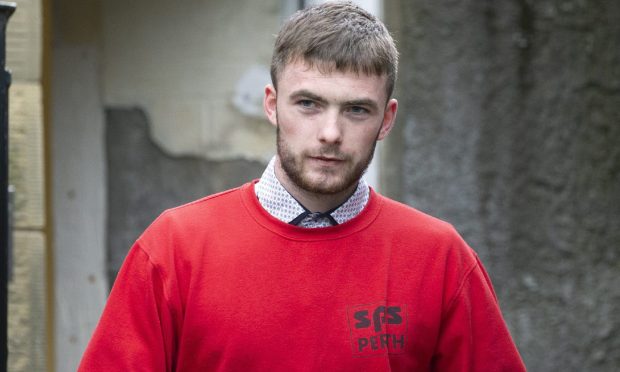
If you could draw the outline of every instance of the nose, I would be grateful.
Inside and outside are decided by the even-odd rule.
[[[342,141],[342,137],[343,133],[338,113],[334,112],[335,113],[326,113],[326,114],[322,121],[321,121],[318,133],[318,138],[320,142],[325,143],[339,143]]]

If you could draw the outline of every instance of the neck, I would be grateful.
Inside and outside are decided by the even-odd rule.
[[[337,193],[318,193],[309,191],[301,188],[291,181],[282,168],[278,158],[275,165],[275,174],[277,179],[288,192],[300,203],[306,208],[312,212],[325,212],[333,209],[344,203],[353,193],[357,187],[357,183],[342,191]]]

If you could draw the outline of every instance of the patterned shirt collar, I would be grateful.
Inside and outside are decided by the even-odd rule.
[[[255,191],[260,203],[265,210],[274,217],[286,223],[289,223],[294,220],[305,211],[304,207],[295,199],[290,195],[275,176],[275,163],[276,157],[274,156],[269,163],[258,183],[255,186]],[[357,216],[364,208],[368,202],[370,193],[368,185],[362,178],[352,196],[329,215],[339,224],[343,223]],[[298,224],[298,226],[310,228],[325,227],[333,225],[328,218],[317,213],[311,213]]]

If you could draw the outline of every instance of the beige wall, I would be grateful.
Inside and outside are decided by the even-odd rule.
[[[13,275],[9,285],[9,352],[8,371],[45,371],[47,361],[46,282],[46,258],[48,254],[45,179],[42,77],[42,4],[40,0],[17,0],[17,10],[9,21],[7,29],[7,67],[12,73],[13,82],[10,88],[9,125],[9,181],[15,188],[15,206],[13,218]]]
[[[270,81],[268,71],[274,37],[279,27],[283,13],[280,0],[257,1],[247,0],[215,1],[189,0],[180,3],[160,0],[138,0],[130,2],[115,0],[107,1],[103,11],[103,61],[104,103],[110,106],[139,106],[145,110],[152,124],[152,137],[166,152],[173,154],[190,154],[213,159],[239,158],[265,160],[274,153],[274,131],[262,115],[262,95],[264,86]]]

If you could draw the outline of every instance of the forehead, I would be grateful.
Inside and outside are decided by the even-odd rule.
[[[282,94],[288,94],[300,90],[308,90],[323,96],[361,96],[381,102],[387,99],[386,95],[387,75],[369,75],[364,73],[351,71],[342,71],[336,70],[334,66],[310,64],[302,61],[297,61],[286,64],[278,80],[278,91]]]

